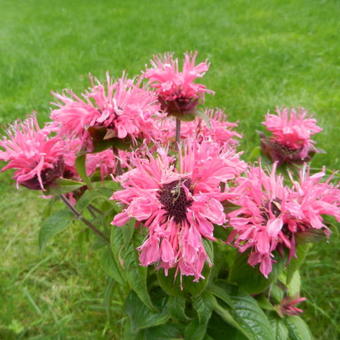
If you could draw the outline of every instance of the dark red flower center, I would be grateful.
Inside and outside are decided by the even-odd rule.
[[[158,196],[159,200],[163,206],[163,209],[166,210],[168,218],[173,218],[175,222],[179,224],[183,222],[186,218],[187,208],[192,205],[192,200],[188,199],[185,192],[184,186],[190,190],[191,186],[191,179],[185,179],[183,180],[177,180],[170,183],[164,184],[158,192]]]

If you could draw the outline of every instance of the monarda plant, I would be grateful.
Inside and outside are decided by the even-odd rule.
[[[318,150],[310,137],[322,130],[303,108],[278,108],[275,114],[267,114],[263,123],[272,135],[261,133],[260,143],[264,159],[259,156],[251,162],[237,149],[242,135],[235,131],[237,124],[229,122],[222,109],[208,109],[203,107],[205,95],[214,93],[196,81],[210,69],[207,61],[196,64],[197,54],[185,54],[183,65],[171,54],[155,57],[139,77],[112,79],[108,74],[104,83],[91,77],[91,87],[79,95],[69,90],[53,94],[55,100],[51,109],[51,122],[40,128],[35,115],[14,123],[0,142],[0,158],[5,164],[2,170],[14,169],[16,185],[39,191],[53,203],[59,199],[66,207],[61,210],[46,210],[39,237],[41,249],[55,235],[77,219],[93,233],[97,250],[103,253],[100,267],[107,273],[106,304],[110,304],[114,284],[123,287],[121,318],[114,326],[118,339],[258,339],[265,340],[312,339],[311,333],[300,315],[305,298],[300,296],[300,267],[313,241],[330,237],[333,220],[340,221],[340,193],[335,174],[327,178],[325,168],[313,172],[307,163]]]

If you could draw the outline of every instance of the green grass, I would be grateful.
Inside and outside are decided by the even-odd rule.
[[[131,75],[138,74],[153,54],[168,51],[181,54],[185,51],[198,50],[200,58],[209,58],[213,66],[204,81],[217,94],[207,98],[207,105],[225,108],[230,119],[240,123],[240,130],[245,136],[242,147],[248,152],[257,144],[256,129],[260,129],[263,114],[277,106],[304,106],[315,114],[325,131],[317,137],[318,145],[327,152],[314,158],[313,165],[318,168],[324,164],[332,168],[339,168],[340,158],[338,147],[340,128],[339,62],[340,46],[338,37],[340,1],[292,0],[273,1],[263,0],[250,1],[172,0],[153,1],[141,0],[109,1],[43,0],[2,0],[0,4],[0,122],[2,126],[35,110],[43,122],[49,114],[50,91],[68,87],[77,92],[88,86],[87,76],[90,72],[102,79],[107,70],[118,77],[124,69]],[[17,191],[6,175],[1,175],[0,256],[0,338],[48,338],[89,339],[112,338],[115,332],[109,329],[102,301],[105,277],[96,265],[96,252],[89,246],[79,247],[79,225],[62,234],[43,252],[39,253],[37,243],[39,215],[46,203],[35,194],[24,190]],[[338,307],[340,302],[339,258],[340,238],[335,234],[328,243],[321,243],[314,248],[303,270],[304,293],[309,299],[305,315],[317,339],[337,339],[336,325],[340,322]]]

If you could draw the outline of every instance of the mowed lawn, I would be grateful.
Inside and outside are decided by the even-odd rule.
[[[319,168],[324,165],[331,169],[340,168],[340,119],[339,68],[340,42],[340,1],[294,0],[232,0],[149,0],[92,1],[68,0],[0,0],[0,124],[3,128],[11,121],[36,111],[41,122],[48,119],[52,98],[49,92],[71,87],[76,93],[87,87],[89,72],[103,80],[106,70],[119,77],[124,69],[132,76],[140,72],[153,54],[172,51],[181,56],[183,52],[197,50],[201,59],[209,58],[212,66],[203,82],[217,94],[207,98],[206,105],[225,108],[231,121],[239,121],[239,130],[244,136],[242,144],[245,160],[258,141],[256,130],[261,129],[262,115],[278,106],[303,106],[314,113],[324,130],[317,138],[318,146],[327,152],[314,157],[313,168]],[[37,243],[40,217],[46,203],[38,194],[23,189],[17,190],[7,174],[0,174],[0,339],[117,339],[122,317],[116,312],[120,307],[120,287],[116,287],[109,319],[102,302],[106,280],[98,264],[98,254],[79,225],[75,225],[60,235],[44,251],[39,252]],[[340,286],[339,259],[340,238],[335,230],[329,241],[316,244],[311,252],[303,269],[303,295],[309,299],[302,307],[316,339],[336,339],[340,321]]]

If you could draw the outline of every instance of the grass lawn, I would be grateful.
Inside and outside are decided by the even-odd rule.
[[[245,135],[242,147],[249,153],[258,142],[256,132],[266,112],[278,106],[304,106],[315,114],[324,130],[317,139],[318,146],[327,152],[317,155],[313,161],[314,167],[340,168],[339,144],[340,126],[339,60],[340,2],[322,0],[218,0],[127,0],[123,1],[37,0],[0,0],[0,122],[2,126],[35,110],[43,122],[49,115],[50,90],[59,91],[67,86],[77,92],[88,86],[88,72],[102,79],[107,71],[118,77],[124,69],[131,75],[138,73],[155,53],[173,51],[180,55],[185,51],[198,50],[200,59],[209,58],[213,66],[203,82],[217,94],[207,98],[207,106],[218,106],[226,109],[230,120],[239,122],[239,131]],[[77,225],[58,236],[50,247],[40,253],[37,246],[39,215],[47,202],[38,198],[38,194],[21,189],[17,191],[7,175],[3,173],[0,178],[0,339],[64,339],[99,339],[115,338],[112,328],[119,327],[119,315],[115,314],[120,301],[113,302],[111,320],[108,321],[102,301],[106,278],[96,264],[97,253],[78,237],[87,238]],[[304,304],[305,316],[313,331],[316,339],[336,339],[340,321],[340,286],[339,259],[340,238],[335,231],[329,242],[316,245],[309,256],[303,272],[304,296],[308,296],[308,302]],[[117,298],[121,287],[116,287]]]

